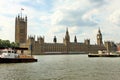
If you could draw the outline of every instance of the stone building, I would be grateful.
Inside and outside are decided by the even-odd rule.
[[[20,43],[26,43],[27,35],[27,15],[24,19],[23,17],[18,15],[15,19],[15,42]]]
[[[63,37],[63,43],[57,43],[57,38],[58,37],[54,36],[53,41],[53,43],[47,43],[45,42],[45,38],[40,36],[36,38],[38,39],[36,40],[35,41],[35,36],[28,36],[28,40],[27,37],[27,17],[23,18],[19,16],[17,18],[16,16],[15,25],[15,41],[20,44],[20,47],[27,47],[29,50],[26,52],[30,54],[30,53],[35,54],[52,54],[56,53],[61,54],[67,53],[65,54],[74,53],[97,53],[99,49],[100,50],[109,50],[109,51],[113,50],[111,51],[115,50],[116,47],[114,47],[114,43],[110,44],[112,43],[108,41],[106,41],[104,46],[102,39],[102,34],[99,28],[98,33],[96,37],[97,37],[97,44],[93,45],[94,44],[90,44],[90,39],[85,39],[83,43],[79,43],[77,40],[77,38],[75,35],[74,42],[72,42],[70,41],[70,37],[69,32],[67,27],[66,32],[64,39]]]
[[[60,54],[65,53],[69,53],[67,54],[72,53],[89,53],[89,52],[93,53],[97,53],[98,50],[106,50],[106,47],[100,43],[101,45],[98,44],[94,45],[90,44],[90,40],[88,39],[84,40],[84,43],[81,43],[77,42],[77,38],[75,35],[74,42],[70,42],[70,36],[67,28],[65,36],[63,39],[63,43],[57,43],[57,39],[55,36],[53,40],[55,42],[51,43],[48,43],[44,42],[44,37],[37,37],[37,39],[35,42],[35,36],[29,36],[27,41],[26,45],[28,45],[28,48],[31,44],[32,46],[32,50],[34,54],[48,54],[53,53],[51,54],[56,53],[62,53]],[[100,42],[102,42],[101,40]]]

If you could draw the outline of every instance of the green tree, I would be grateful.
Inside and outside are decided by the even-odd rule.
[[[19,47],[19,44],[14,42],[11,42],[11,46],[12,48],[15,47]]]
[[[11,42],[8,40],[1,40],[0,38],[0,47],[5,48],[10,48],[11,47],[12,48],[19,47],[19,44],[14,42],[9,43]]]

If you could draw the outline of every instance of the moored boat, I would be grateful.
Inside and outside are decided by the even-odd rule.
[[[105,51],[98,51],[98,54],[89,53],[88,56],[89,57],[120,57],[120,54],[112,53],[108,53]]]
[[[118,54],[88,54],[88,57],[120,57],[120,55]]]
[[[36,60],[32,55],[28,55],[20,54],[16,53],[16,51],[11,49],[5,49],[1,51],[2,53],[0,56],[0,63],[16,63],[29,62],[37,62],[37,58]]]

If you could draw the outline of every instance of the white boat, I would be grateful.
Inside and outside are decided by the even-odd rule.
[[[0,56],[0,63],[14,63],[27,62],[37,62],[37,59],[34,59],[33,56],[29,55],[20,54],[16,53],[16,51],[12,49],[8,48],[10,49],[4,49],[1,51],[2,53]]]
[[[120,57],[120,54],[114,53],[110,53],[112,52],[108,53],[107,51],[98,51],[98,54],[89,53],[88,56],[89,57]]]

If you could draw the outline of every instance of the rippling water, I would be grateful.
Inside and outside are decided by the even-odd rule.
[[[116,58],[107,58],[103,57],[95,58],[88,58],[87,55],[41,55],[39,56],[35,56],[38,60],[38,62],[32,63],[20,63],[4,64],[0,64],[0,80],[120,80],[120,57]]]

